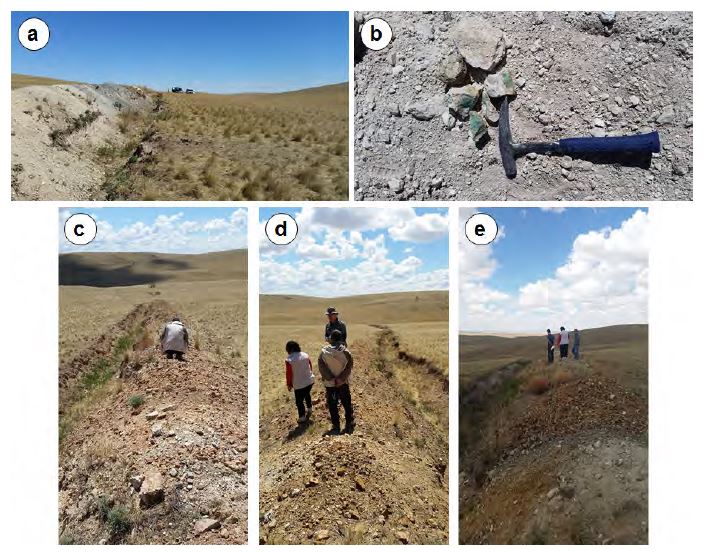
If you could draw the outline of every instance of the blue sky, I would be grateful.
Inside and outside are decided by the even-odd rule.
[[[247,210],[243,208],[177,208],[129,207],[85,208],[60,208],[58,220],[58,240],[60,253],[93,251],[124,252],[153,252],[185,254],[247,248]],[[75,246],[66,239],[63,228],[66,220],[72,213],[87,213],[97,221],[97,235],[93,242],[84,246]]]
[[[461,228],[472,213],[480,211],[490,214],[499,224],[499,237],[489,246],[474,246],[462,234],[460,238],[460,321],[462,330],[508,332],[537,332],[548,327],[567,326],[589,327],[628,323],[644,323],[647,319],[647,284],[649,239],[647,210],[637,208],[557,208],[546,210],[535,208],[460,209],[459,220]]]
[[[171,85],[217,93],[258,92],[277,92],[348,81],[348,12],[12,12],[12,72],[96,83],[110,82],[148,86],[157,90],[167,90]],[[39,17],[49,25],[51,38],[47,46],[35,53],[24,49],[17,39],[17,29],[28,17]]]
[[[288,213],[297,220],[299,227],[298,237],[287,246],[275,246],[260,234],[260,293],[282,293],[329,297],[400,291],[427,290],[443,290],[448,288],[448,210],[394,206],[386,208],[368,207],[352,207],[260,208],[260,220],[262,227],[274,213]]]

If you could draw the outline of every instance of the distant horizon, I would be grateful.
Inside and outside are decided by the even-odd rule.
[[[544,336],[547,334],[545,329],[540,332],[530,331],[519,331],[507,332],[503,331],[499,332],[495,331],[477,331],[473,330],[459,329],[459,336],[470,336],[489,337],[512,338],[531,337]],[[592,330],[622,326],[649,326],[648,322],[640,323],[631,322],[629,323],[618,323],[606,325],[586,327],[577,329],[581,332],[588,330]],[[567,328],[568,332],[572,332],[575,328]],[[553,334],[559,332],[559,330],[555,330],[555,332],[551,329]]]
[[[390,295],[399,294],[437,293],[449,294],[449,290],[435,289],[428,289],[424,290],[403,290],[383,292],[370,292],[349,294],[345,295],[325,296],[319,296],[294,293],[260,293],[259,296],[283,296],[316,299],[323,299],[327,300],[366,296]]]
[[[202,11],[131,11],[121,12],[111,11],[33,12],[11,12],[11,73],[42,76],[59,80],[71,76],[74,81],[89,83],[129,83],[163,91],[175,86],[216,94],[275,93],[307,89],[349,81],[349,20],[347,11],[287,12],[230,11],[224,12]],[[50,40],[43,49],[33,52],[26,50],[17,39],[17,31],[22,22],[33,16],[45,21],[50,29]]]
[[[113,251],[69,251],[59,252],[59,256],[74,255],[97,254],[111,255],[116,254],[127,254],[138,255],[145,254],[160,255],[183,256],[196,256],[243,251],[247,251],[248,247],[244,247],[240,248],[231,248],[223,250],[219,250],[193,253],[168,252],[164,251],[123,251],[119,250]]]
[[[55,76],[41,75],[13,72],[10,76],[15,76],[62,81],[68,84],[107,85],[113,85],[143,87],[155,92],[170,92],[170,87],[163,89],[158,89],[150,87],[146,87],[144,83],[118,82],[107,81],[103,82],[98,82],[82,81],[75,79]],[[228,92],[212,92],[200,90],[193,90],[197,94],[207,94],[219,96],[256,95],[262,95],[283,94],[344,85],[347,86],[350,81],[340,81],[320,85],[310,86],[303,88],[297,88],[273,91],[250,91]]]

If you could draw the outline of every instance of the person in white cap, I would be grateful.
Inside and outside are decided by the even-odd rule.
[[[188,348],[188,332],[178,315],[175,315],[171,321],[165,325],[160,336],[162,350],[168,359],[176,358],[179,361],[184,361],[184,355]]]

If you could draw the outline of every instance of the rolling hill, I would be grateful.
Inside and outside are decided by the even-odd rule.
[[[117,253],[77,253],[63,254],[59,256],[59,286],[73,286],[78,285],[104,287],[126,286],[175,281],[186,282],[232,280],[247,279],[247,253],[245,249],[203,254]]]
[[[342,318],[348,322],[364,324],[374,321],[384,324],[403,322],[409,323],[447,320],[448,312],[448,293],[444,291],[424,291],[420,292],[410,292],[375,294],[332,298],[291,295],[260,295],[260,324],[325,324],[324,312],[328,306],[335,306],[340,312]]]

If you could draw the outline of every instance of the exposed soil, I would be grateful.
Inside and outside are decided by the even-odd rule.
[[[117,117],[123,111],[150,111],[153,101],[151,96],[139,88],[120,85],[61,84],[49,86],[29,86],[12,90],[12,176],[12,199],[19,200],[87,200],[105,199],[101,186],[105,179],[106,167],[98,160],[97,151],[107,143],[124,142]]]
[[[614,379],[600,375],[583,361],[571,361],[550,366],[541,361],[513,363],[462,387],[460,415],[460,542],[468,544],[647,544],[647,398],[625,388]]]
[[[371,12],[355,14],[358,22],[377,16],[387,21],[393,30],[393,42],[381,51],[363,51],[355,66],[355,199],[362,200],[692,200],[693,171],[693,41],[691,12],[618,12],[609,18],[595,12]],[[496,100],[486,135],[476,143],[469,138],[469,117],[452,119],[445,106],[453,83],[442,82],[440,64],[447,56],[458,55],[453,34],[458,23],[473,16],[483,18],[487,27],[505,35],[505,55],[493,72],[508,71],[515,84],[516,97],[511,104],[510,122],[515,142],[553,141],[576,136],[617,136],[658,130],[663,150],[649,159],[575,159],[532,154],[518,159],[518,176],[512,180],[505,177],[499,155]],[[487,73],[470,69],[464,83],[483,84]],[[413,116],[412,106],[421,112],[433,109],[433,103],[444,107],[436,114]],[[472,111],[486,113],[481,100]]]
[[[297,426],[295,406],[285,403],[276,416],[260,422],[260,542],[271,544],[413,543],[420,544],[446,544],[448,535],[447,404],[447,386],[427,363],[413,362],[400,353],[397,336],[388,327],[381,327],[376,341],[357,340],[349,346],[355,361],[351,385],[357,427],[354,433],[337,436],[322,435],[330,428],[327,408],[319,375],[312,394],[315,402],[311,424]]]
[[[59,452],[59,522],[61,543],[82,543],[239,544],[247,541],[247,393],[246,370],[227,363],[217,354],[204,349],[190,349],[184,362],[164,359],[153,339],[166,319],[166,314],[174,312],[164,301],[138,306],[76,357],[60,368],[60,395],[63,399],[60,420],[73,416],[71,425],[66,425]],[[86,388],[87,379],[101,359],[111,359],[125,336],[133,336],[132,347],[119,358],[117,371],[105,384],[92,390]],[[141,505],[147,481],[157,482],[158,491]]]

